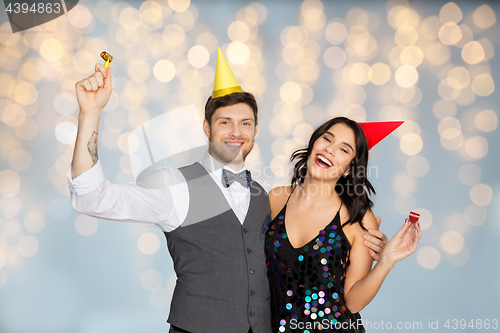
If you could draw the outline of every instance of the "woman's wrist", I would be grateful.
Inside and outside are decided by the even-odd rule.
[[[387,255],[383,254],[382,254],[377,262],[377,265],[379,265],[388,270],[391,270],[394,266],[396,262],[391,260]]]

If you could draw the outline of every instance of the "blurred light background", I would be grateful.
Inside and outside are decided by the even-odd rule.
[[[382,230],[391,237],[400,227],[410,210],[420,211],[423,237],[415,254],[395,266],[374,301],[361,312],[362,318],[373,323],[422,322],[424,330],[438,319],[440,331],[447,320],[500,320],[500,246],[499,148],[498,111],[499,49],[500,31],[497,19],[500,3],[491,1],[332,1],[306,0],[257,2],[236,0],[85,1],[62,17],[14,35],[3,11],[0,20],[0,332],[168,332],[167,316],[175,278],[162,231],[153,225],[131,224],[96,219],[75,213],[70,204],[66,172],[72,158],[78,111],[74,88],[75,82],[92,74],[103,49],[113,55],[113,93],[100,121],[99,154],[107,179],[118,184],[134,181],[130,157],[138,148],[128,135],[144,122],[180,107],[195,104],[200,115],[212,90],[217,46],[221,48],[243,89],[256,95],[260,108],[260,132],[247,164],[256,178],[269,187],[287,183],[290,152],[305,145],[314,128],[330,118],[342,114],[358,121],[406,120],[403,126],[370,152],[371,180],[376,189],[374,213],[382,217]],[[177,159],[162,164],[187,163]],[[409,326],[405,331],[423,331]],[[469,326],[461,331],[477,331]]]

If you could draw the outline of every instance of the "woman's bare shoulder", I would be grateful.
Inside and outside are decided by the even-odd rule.
[[[268,194],[269,199],[271,206],[271,214],[273,218],[281,209],[282,209],[286,202],[292,190],[292,186],[278,186],[280,187],[273,188]]]
[[[363,217],[361,222],[363,225],[367,230],[372,229],[377,229],[378,231],[378,224],[377,224],[375,216],[371,209],[368,209]],[[343,226],[350,218],[350,217],[347,206],[346,205],[342,205],[340,213],[341,223]],[[360,229],[362,229],[361,226]]]
[[[374,229],[377,230],[379,229],[378,225],[376,221],[376,218],[374,214],[371,209],[368,208],[362,220],[362,223],[364,227],[368,230]]]
[[[347,207],[343,204],[341,211],[340,216],[341,214],[341,220],[342,228],[344,232],[348,238],[352,246],[354,240],[359,239],[367,232],[362,228],[360,223],[353,223],[345,224],[349,219],[349,215]],[[378,225],[376,221],[375,216],[371,210],[372,209],[368,209],[362,219],[361,222],[363,226],[366,230],[375,229],[373,230],[378,230]]]
[[[269,192],[270,196],[271,194],[276,196],[287,195],[287,196],[291,193],[292,187],[293,186],[279,186],[274,188]]]

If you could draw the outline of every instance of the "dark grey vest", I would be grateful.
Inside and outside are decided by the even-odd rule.
[[[271,333],[270,295],[264,247],[265,233],[262,233],[264,224],[269,222],[270,206],[266,191],[257,183],[252,180],[250,188],[251,196],[249,209],[243,226],[240,222],[229,205],[220,189],[201,164],[197,163],[179,169],[187,181],[189,192],[189,208],[187,216],[181,227],[165,234],[169,251],[173,259],[177,280],[172,300],[168,323],[193,333],[246,333],[251,326],[254,333]]]

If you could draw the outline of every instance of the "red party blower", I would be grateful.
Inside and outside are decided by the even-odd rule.
[[[411,211],[413,212],[410,212],[409,216],[409,220],[411,223],[415,223],[418,222],[420,215],[421,214]]]

